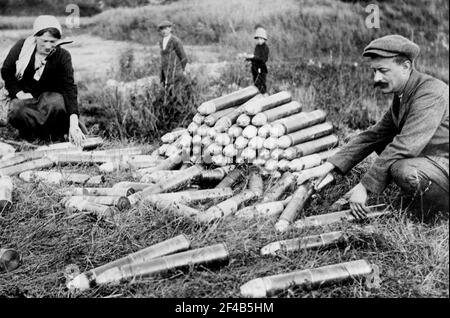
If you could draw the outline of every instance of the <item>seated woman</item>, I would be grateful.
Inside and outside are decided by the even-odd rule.
[[[54,16],[43,15],[36,19],[33,26],[33,35],[25,39],[21,39],[12,47],[3,64],[1,73],[9,99],[8,122],[14,127],[18,129],[21,137],[30,140],[39,139],[49,141],[64,141],[64,135],[68,134],[69,140],[78,145],[86,138],[80,128],[78,118],[77,86],[74,82],[72,62],[70,53],[59,46],[65,42],[60,42],[62,31],[61,25]]]

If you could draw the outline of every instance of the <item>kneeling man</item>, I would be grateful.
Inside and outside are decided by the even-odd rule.
[[[392,179],[414,202],[425,216],[431,211],[449,211],[449,88],[445,83],[429,75],[418,72],[414,67],[414,61],[420,50],[417,44],[399,35],[388,35],[373,41],[364,49],[363,56],[368,57],[374,77],[374,86],[379,87],[384,94],[393,93],[393,103],[379,122],[353,139],[338,153],[327,161],[327,172],[335,171],[344,174],[374,151],[378,153],[378,158],[356,186],[346,195],[352,211],[356,218],[364,218],[367,212],[366,204],[368,191],[380,195]]]

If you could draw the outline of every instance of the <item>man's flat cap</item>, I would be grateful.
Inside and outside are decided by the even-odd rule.
[[[158,24],[157,28],[159,29],[167,27],[171,27],[172,25],[172,23],[170,21],[166,20],[162,21],[162,22]]]
[[[401,54],[406,56],[412,61],[419,55],[420,49],[418,45],[406,38],[400,35],[389,35],[373,40],[364,50],[362,56],[368,56],[377,55],[383,57],[393,57]]]

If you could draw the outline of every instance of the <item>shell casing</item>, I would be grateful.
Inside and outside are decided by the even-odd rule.
[[[93,203],[109,206],[113,206],[117,208],[117,209],[121,211],[126,209],[130,207],[131,206],[129,201],[127,197],[123,196],[73,196],[71,197],[75,200],[86,200]]]
[[[98,176],[93,176],[88,179],[85,184],[85,186],[89,187],[90,186],[99,185],[104,183],[105,181],[105,177],[102,175],[96,175]]]
[[[1,175],[0,176],[0,213],[5,210],[8,210],[12,205],[12,200],[13,184],[12,180],[9,176]]]
[[[291,252],[303,249],[309,249],[329,246],[330,245],[335,244],[339,241],[345,238],[344,232],[340,231],[334,231],[336,232],[331,232],[303,237],[273,242],[268,244],[261,248],[261,255],[276,255],[280,252]]]
[[[329,121],[324,123],[318,124],[313,126],[296,131],[278,138],[277,142],[277,146],[281,148],[285,149],[292,146],[309,141],[331,134],[333,130],[333,126]]]
[[[265,202],[269,202],[276,201],[292,186],[293,186],[295,182],[295,178],[293,174],[289,172],[285,172],[281,177],[275,184],[275,185],[268,190],[262,200],[263,204]]]
[[[83,150],[86,150],[98,147],[99,146],[103,145],[103,139],[100,137],[90,137],[83,140],[82,145]]]
[[[93,188],[87,187],[83,188],[77,187],[79,188],[65,188],[60,191],[67,196],[127,196],[132,194],[136,191],[131,187],[127,187],[99,188]]]
[[[180,129],[172,131],[167,133],[161,137],[161,141],[164,143],[172,143],[174,142],[181,136],[188,131],[187,130],[187,129],[182,128],[184,129]]]
[[[53,160],[47,157],[42,157],[42,158],[29,161],[25,162],[12,166],[10,166],[0,169],[0,175],[14,175],[19,174],[25,171],[30,170],[36,169],[47,168],[52,167],[54,164]]]
[[[191,203],[203,202],[213,200],[221,200],[226,199],[233,196],[233,192],[231,188],[213,188],[215,189],[210,189],[191,191],[183,191],[170,193],[166,193],[152,194],[148,196],[143,198],[144,201],[155,202],[159,200],[168,201],[172,201],[186,204]]]
[[[206,124],[209,126],[214,126],[217,121],[224,116],[236,110],[236,107],[232,107],[224,109],[215,112],[205,117],[204,122]]]
[[[237,211],[235,214],[236,217],[241,218],[250,219],[256,217],[273,217],[277,216],[282,213],[284,209],[284,205],[282,201],[276,201],[274,202],[260,203],[253,206],[246,207],[242,209]]]
[[[202,172],[202,170],[199,166],[195,165],[182,171],[182,175],[176,175],[165,180],[150,186],[146,188],[139,192],[129,195],[128,198],[130,201],[131,205],[134,205],[148,195],[153,194],[171,191],[175,190],[189,183],[200,176]]]
[[[250,103],[261,98],[263,98],[263,95],[258,93],[258,94],[254,96],[238,107],[231,112],[225,115],[217,121],[214,127],[215,127],[217,131],[221,132],[225,132],[226,131],[236,122],[238,117],[242,114],[243,114],[245,110],[245,106],[249,103]]]
[[[259,113],[263,112],[269,109],[288,103],[292,100],[292,95],[287,91],[282,91],[277,93],[249,103],[245,106],[245,110],[246,114],[251,115],[255,115]]]
[[[190,248],[191,243],[187,236],[183,234],[177,236],[150,246],[133,253],[129,254],[126,256],[117,260],[96,268],[95,270],[98,276],[98,272],[103,272],[108,269],[119,266],[122,266],[126,264],[134,264],[142,262],[159,257],[186,250]]]
[[[83,212],[88,212],[92,213],[101,219],[113,219],[117,213],[117,209],[113,207],[90,202],[84,199],[79,199],[72,197],[65,200],[63,198],[63,203],[66,209],[73,210]]]
[[[198,219],[203,222],[210,222],[216,219],[224,218],[236,212],[240,206],[253,199],[258,198],[257,194],[250,190],[245,190],[241,192],[226,200],[221,202],[216,205],[211,207],[204,212],[199,215]]]
[[[326,283],[336,283],[351,279],[370,275],[373,270],[372,266],[365,260],[358,260],[336,264],[310,269],[295,271],[287,273],[259,278],[252,280],[241,286],[240,291],[242,296],[249,297],[266,297],[275,295],[278,292],[289,288],[293,286],[301,286],[305,285],[320,286]]]
[[[135,264],[131,264],[112,268],[98,275],[96,279],[97,284],[104,284],[116,282],[131,278],[137,278],[155,274],[165,273],[170,271],[200,264],[209,265],[223,264],[229,260],[229,254],[225,244],[217,244],[210,246],[186,251],[166,256],[159,257]]]
[[[271,136],[276,137],[280,137],[283,135],[303,129],[320,123],[325,121],[326,117],[326,112],[320,109],[309,112],[303,112],[287,117],[277,120],[272,123],[270,132]]]
[[[259,93],[259,89],[254,86],[249,86],[239,90],[216,98],[203,103],[198,107],[198,112],[203,115],[208,115],[217,111],[239,105],[247,101]]]
[[[297,220],[294,224],[294,228],[305,228],[323,226],[341,222],[345,220],[348,221],[354,221],[355,217],[352,214],[350,209],[342,211],[324,214],[306,217],[302,219]],[[381,216],[390,214],[390,211],[376,211],[376,210],[367,214],[367,218],[373,218]],[[376,205],[374,206],[369,206],[368,209],[374,209],[385,205]]]
[[[292,101],[287,103],[286,103],[277,107],[270,109],[258,114],[252,119],[252,123],[257,126],[261,126],[274,121],[281,118],[287,117],[293,114],[299,113],[303,109],[300,103],[296,101]]]
[[[229,172],[215,188],[224,188],[231,187],[240,180],[243,176],[242,172],[239,168],[235,168]]]
[[[81,150],[53,149],[55,150],[46,150],[36,151],[36,150],[14,153],[9,156],[4,156],[0,161],[0,168],[10,167],[13,166],[24,163],[28,160],[34,160],[42,158],[48,156],[54,156],[55,154],[66,153],[72,154],[81,152]]]
[[[284,220],[290,223],[296,218],[298,214],[303,208],[306,203],[306,201],[310,198],[314,191],[314,187],[313,183],[309,182],[299,186],[297,190],[294,193],[291,200],[286,207],[278,220]]]
[[[288,149],[294,149],[295,151],[291,154],[284,156],[288,159],[291,160],[297,157],[297,158],[309,155],[332,148],[338,144],[339,140],[335,135],[329,135],[324,137],[323,137],[302,143],[294,146],[290,148],[286,149],[285,154]]]
[[[249,180],[248,186],[249,190],[253,191],[258,197],[261,197],[264,191],[264,185],[260,170],[260,168],[255,166],[250,169]]]
[[[15,249],[7,248],[0,248],[0,272],[8,272],[12,271],[16,269],[20,266],[22,260],[20,255]]]
[[[132,182],[127,181],[123,181],[117,183],[112,186],[112,189],[124,188],[126,189],[125,196],[128,196],[134,193],[152,185],[154,185],[152,183]]]

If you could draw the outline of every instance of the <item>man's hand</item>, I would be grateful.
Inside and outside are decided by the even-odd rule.
[[[70,117],[69,137],[69,141],[74,143],[77,147],[81,147],[82,143],[86,138],[82,131],[81,130],[78,124],[78,116],[75,114],[71,114]]]
[[[367,213],[371,212],[366,206],[367,197],[368,197],[366,188],[359,182],[355,187],[348,192],[346,196],[347,196],[352,215],[358,220],[363,220],[367,218]]]
[[[23,92],[24,91],[19,91],[16,95],[17,98],[21,100],[27,99],[31,99],[34,98],[32,94]]]

